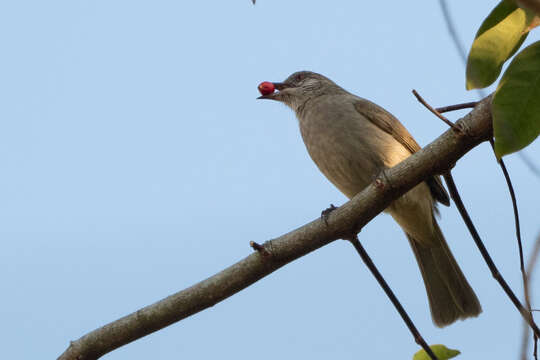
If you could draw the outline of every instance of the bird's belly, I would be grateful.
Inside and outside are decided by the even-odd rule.
[[[365,148],[365,144],[358,143],[357,139],[355,142],[341,141],[336,141],[332,136],[324,136],[309,142],[307,149],[309,154],[320,170],[341,192],[349,198],[353,197],[359,192],[363,190],[384,167],[383,163],[372,151],[371,153]]]
[[[342,193],[351,198],[361,191],[384,169],[394,166],[410,155],[409,151],[389,134],[383,131],[366,119],[357,119],[347,112],[346,108],[342,108],[342,114],[338,111],[322,116],[323,110],[318,114],[306,114],[306,118],[300,118],[300,128],[304,142],[311,157],[321,171]],[[333,121],[328,121],[331,117]]]

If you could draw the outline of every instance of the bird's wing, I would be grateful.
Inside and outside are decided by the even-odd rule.
[[[367,100],[358,97],[354,105],[356,110],[373,124],[385,132],[389,134],[413,154],[422,148],[420,146],[415,140],[405,127],[391,114],[379,106]],[[450,206],[450,200],[448,194],[442,185],[442,183],[439,176],[435,176],[426,180],[432,194],[435,199],[446,206]]]
[[[391,114],[379,106],[365,99],[358,99],[354,105],[356,110],[362,115],[379,128],[389,134],[411,152],[411,154],[416,152],[421,149],[420,145],[417,143],[405,127]]]

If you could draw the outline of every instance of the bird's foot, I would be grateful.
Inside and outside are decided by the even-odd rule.
[[[328,227],[328,218],[331,212],[332,212],[338,208],[332,204],[329,205],[331,206],[321,212],[321,220],[323,220]]]

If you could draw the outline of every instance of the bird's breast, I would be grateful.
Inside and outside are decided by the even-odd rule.
[[[367,186],[373,179],[385,166],[384,150],[379,146],[381,141],[372,141],[381,134],[376,133],[376,129],[370,128],[370,123],[354,117],[354,113],[349,113],[344,108],[327,113],[319,110],[314,113],[309,112],[299,119],[301,133],[309,154],[323,174],[342,192],[348,197],[351,198]]]

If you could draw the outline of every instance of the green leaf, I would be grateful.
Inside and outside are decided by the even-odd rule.
[[[495,152],[498,158],[521,149],[533,141],[540,133],[540,41],[537,41],[520,52],[513,60],[504,74],[493,97],[492,104],[492,112],[495,142]]]
[[[460,354],[460,351],[447,348],[445,345],[439,344],[429,346],[439,360],[446,360],[455,357]],[[431,360],[428,354],[422,349],[413,355],[413,360]]]
[[[497,5],[484,21],[477,33],[468,56],[466,75],[466,86],[467,90],[489,86],[496,80],[500,73],[504,62],[514,54],[519,48],[527,36],[529,26],[533,20],[535,14],[518,7],[513,1],[507,0],[503,0]]]

